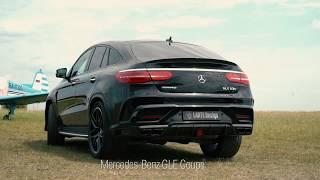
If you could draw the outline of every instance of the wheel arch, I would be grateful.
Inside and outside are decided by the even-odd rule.
[[[47,131],[48,118],[49,108],[52,104],[53,108],[53,109],[56,114],[57,118],[59,118],[59,116],[57,113],[58,113],[57,105],[54,98],[50,97],[50,98],[48,97],[47,101],[46,99],[45,110],[45,130]],[[62,123],[60,119],[59,119],[60,121],[60,123]]]
[[[48,112],[50,105],[54,104],[52,103],[54,102],[50,99],[46,101],[45,110],[45,126],[44,127],[45,131],[47,131],[48,117]]]
[[[107,102],[102,94],[95,94],[91,97],[88,109],[89,115],[91,112],[91,108],[94,103],[98,101],[101,101],[103,103],[105,110],[105,111],[107,114],[107,118],[110,119],[110,113],[108,109],[109,106],[108,106]]]

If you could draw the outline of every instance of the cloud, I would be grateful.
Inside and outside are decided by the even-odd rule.
[[[289,0],[222,0],[224,1],[218,0],[203,0],[199,1],[189,0],[141,0],[137,1],[119,0],[115,1],[109,0],[95,0],[93,4],[91,0],[71,0],[67,1],[63,0],[56,0],[50,1],[50,0],[46,2],[49,7],[59,9],[63,8],[66,9],[72,9],[101,10],[105,11],[114,10],[118,10],[124,12],[128,10],[132,10],[136,11],[143,10],[147,8],[166,8],[168,9],[173,8],[177,9],[192,8],[203,8],[207,7],[214,8],[231,8],[238,5],[251,3],[258,4],[276,4],[285,3]]]
[[[51,1],[46,1],[46,3],[48,3],[50,7],[57,8],[85,9],[96,10],[104,10],[106,11],[111,9],[120,11],[127,10],[127,8],[131,9],[142,8],[156,7],[163,6],[168,6],[173,5],[180,4],[184,1],[182,0],[140,0],[136,1],[120,0],[115,1],[111,0],[96,0],[93,2],[90,0],[76,0],[78,1],[72,0],[67,1],[63,0],[55,0]]]
[[[199,1],[200,6],[202,4],[203,7],[218,8],[231,8],[239,5],[248,4],[255,4],[259,5],[272,4],[280,5],[290,2],[287,0],[223,0],[225,1],[217,0],[208,0],[204,1]]]
[[[316,19],[318,20],[313,20],[312,23],[312,27],[315,29],[319,29],[320,31],[320,19]]]
[[[302,2],[293,4],[291,5],[297,8],[320,8],[320,2],[314,1],[310,1],[312,2]]]
[[[196,6],[197,8],[201,7],[205,7],[209,5],[212,8],[229,8],[241,4],[252,2],[256,3],[275,2],[284,1],[282,0],[222,0],[224,1],[218,0],[204,0],[200,1],[188,0],[140,0],[136,1],[120,0],[116,1],[108,0],[95,0],[93,4],[92,1],[88,0],[69,1],[61,0],[57,0],[53,1],[49,1],[50,7],[61,8],[84,9],[97,10],[101,10],[118,9],[125,10],[129,9],[133,10],[149,8],[169,8],[173,7],[177,9],[177,8],[188,7],[192,7]],[[183,4],[185,6],[180,6]]]
[[[224,20],[219,18],[206,17],[194,16],[178,16],[178,17],[163,19],[158,19],[147,22],[141,23],[136,26],[136,30],[139,32],[150,32],[159,31],[165,29],[184,29],[201,28],[208,27],[208,26],[220,24],[224,22]]]
[[[223,0],[225,1],[217,0],[209,0],[205,1],[200,1],[198,2],[204,3],[204,7],[208,7],[209,6],[211,8],[230,8],[240,4],[242,4],[250,2],[250,0]]]
[[[201,3],[198,3],[204,5],[204,7],[217,8],[231,8],[240,5],[247,4],[266,5],[271,4],[288,8],[299,9],[319,8],[320,8],[320,2],[317,0],[302,0],[298,1],[282,0],[227,0],[223,1],[219,0],[209,0],[205,1],[201,1]]]

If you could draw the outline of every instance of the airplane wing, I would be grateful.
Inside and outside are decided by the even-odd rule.
[[[0,96],[0,105],[10,104],[21,105],[25,105],[35,103],[44,102],[46,99],[48,95],[48,93],[46,92],[42,93],[37,93],[24,95],[10,96]]]

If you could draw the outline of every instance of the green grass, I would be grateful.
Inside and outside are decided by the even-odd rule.
[[[35,112],[19,111],[15,119],[11,121],[0,121],[0,179],[38,179],[42,178],[59,179],[72,179],[76,178],[85,179],[118,178],[122,177],[143,179],[147,177],[176,179],[177,178],[236,179],[320,179],[320,112],[257,112],[255,117],[254,134],[243,138],[243,142],[238,154],[231,160],[205,160],[198,145],[193,143],[184,145],[169,142],[166,146],[154,145],[130,145],[129,150],[113,161],[116,162],[129,160],[140,163],[143,159],[149,161],[161,161],[165,159],[171,160],[204,161],[206,166],[202,169],[152,169],[146,170],[141,168],[124,170],[120,169],[101,169],[99,160],[93,159],[89,154],[86,141],[79,139],[68,139],[64,146],[47,146],[46,141],[46,134],[43,130],[44,121],[43,112]],[[0,115],[4,115],[4,111],[0,111]]]

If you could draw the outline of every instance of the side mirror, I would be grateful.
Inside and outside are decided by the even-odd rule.
[[[59,68],[61,69],[57,69],[56,72],[56,77],[59,78],[66,78],[67,76],[67,68]]]

